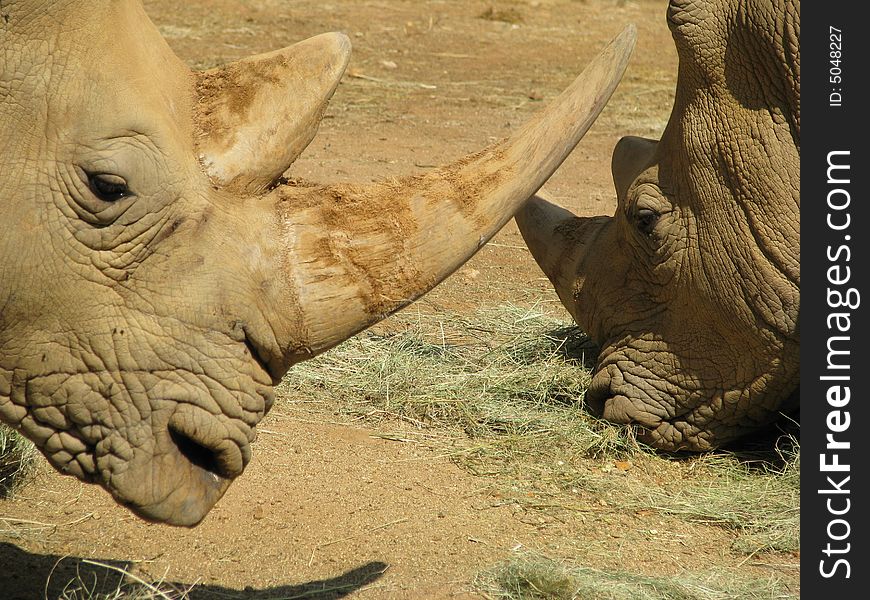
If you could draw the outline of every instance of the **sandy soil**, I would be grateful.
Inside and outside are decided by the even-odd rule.
[[[555,519],[499,501],[488,480],[472,476],[427,447],[376,438],[368,430],[332,422],[330,413],[314,422],[284,413],[280,407],[263,422],[253,463],[201,525],[190,531],[145,523],[113,504],[106,492],[47,471],[11,500],[0,500],[0,566],[0,598],[42,599],[47,579],[51,598],[78,572],[89,581],[87,558],[130,569],[138,576],[192,586],[192,598],[476,598],[471,583],[475,574],[523,548],[587,560],[589,565],[660,574],[720,565],[734,567],[746,558],[729,552],[730,537],[722,530],[656,516],[611,512],[607,506],[594,506],[567,519]],[[638,25],[638,45],[624,81],[594,128],[546,187],[557,200],[580,214],[610,213],[614,203],[609,167],[611,149],[622,134],[658,137],[669,115],[676,73],[676,56],[665,21],[665,2],[610,0],[523,0],[487,2],[459,0],[301,1],[148,0],[145,7],[179,55],[198,69],[279,47],[328,30],[346,31],[354,43],[354,57],[316,138],[288,174],[314,181],[363,181],[420,171],[479,149],[513,130],[570,82],[602,45],[629,23]],[[465,267],[427,298],[427,302],[456,309],[503,302],[557,301],[511,223]]]

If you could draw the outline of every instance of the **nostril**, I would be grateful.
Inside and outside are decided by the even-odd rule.
[[[178,430],[170,427],[169,434],[172,441],[180,452],[189,462],[198,467],[221,477],[230,477],[221,464],[218,453],[197,442]]]
[[[606,401],[610,395],[609,384],[602,384],[594,378],[593,381],[587,389],[584,396],[584,403],[588,411],[592,414],[599,417],[603,415]]]
[[[250,448],[247,437],[243,431],[220,415],[215,415],[188,404],[181,404],[175,411],[167,424],[168,441],[176,448],[180,459],[184,459],[190,466],[223,479],[232,479],[241,474],[250,458]]]

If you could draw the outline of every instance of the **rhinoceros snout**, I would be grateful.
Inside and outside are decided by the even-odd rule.
[[[143,451],[125,459],[111,452],[105,453],[98,461],[105,472],[110,473],[106,484],[117,500],[145,519],[180,526],[193,526],[200,522],[224,493],[231,482],[243,472],[251,457],[250,443],[254,436],[252,428],[236,419],[186,402],[177,404],[166,421],[155,420],[153,433],[156,445],[152,451]]]

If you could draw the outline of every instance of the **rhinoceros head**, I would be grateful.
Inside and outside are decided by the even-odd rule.
[[[675,105],[660,141],[628,137],[618,142],[611,162],[619,206],[612,217],[580,218],[537,197],[516,216],[527,245],[573,317],[602,347],[586,404],[611,421],[638,424],[642,439],[665,450],[705,450],[727,442],[770,422],[799,385],[799,180],[800,106],[799,5],[791,1],[672,0],[667,14],[680,59]]]
[[[292,364],[326,350],[420,296],[468,259],[552,173],[593,122],[621,76],[635,38],[631,27],[615,40],[554,104],[511,138],[455,163],[422,175],[364,185],[287,185],[280,177],[314,136],[321,113],[349,61],[349,42],[342,34],[321,35],[291,48],[194,74],[171,52],[136,0],[3,1],[0,23],[0,385],[0,418],[32,439],[58,470],[104,486],[116,499],[147,519],[185,525],[197,524],[249,462],[255,427],[272,404],[273,388]]]

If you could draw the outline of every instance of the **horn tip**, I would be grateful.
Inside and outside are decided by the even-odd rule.
[[[612,44],[618,48],[623,49],[628,52],[632,52],[636,44],[637,36],[637,28],[634,23],[630,23],[623,28],[623,29],[613,40]]]
[[[352,42],[348,35],[343,32],[338,31],[334,31],[321,34],[315,37],[323,39],[324,42],[333,47],[335,52],[342,55],[349,56],[352,50]]]

